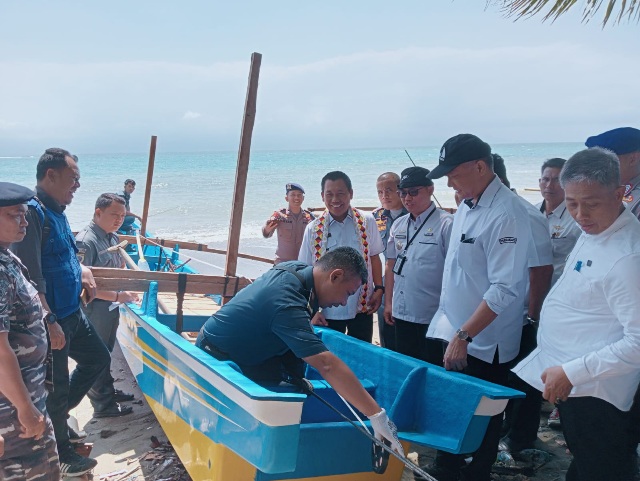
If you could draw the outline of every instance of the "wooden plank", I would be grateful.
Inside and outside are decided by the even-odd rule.
[[[248,169],[253,128],[255,121],[258,83],[262,55],[254,52],[251,57],[251,62],[242,127],[235,182],[228,240],[228,249],[225,268],[225,274],[229,276],[235,276],[236,272],[242,219]]]
[[[152,186],[155,157],[156,150],[157,136],[152,136],[151,139],[148,167],[145,191],[144,203],[142,216],[141,227],[141,233],[145,235],[146,230],[150,200],[151,186]]]

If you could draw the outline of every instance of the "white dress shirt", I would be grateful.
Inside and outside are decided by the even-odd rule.
[[[500,363],[506,363],[518,355],[521,334],[526,282],[528,278],[528,251],[531,233],[529,216],[523,204],[496,176],[482,194],[472,209],[465,202],[461,204],[454,217],[450,243],[445,263],[439,309],[430,324],[427,336],[450,341],[456,332],[471,316],[483,300],[497,316],[486,328],[473,338],[473,342],[468,345],[468,354],[491,364],[498,348]]]
[[[561,365],[573,386],[570,397],[592,396],[602,399],[625,411],[630,409],[640,378],[640,224],[627,208],[608,229],[597,235],[582,234],[568,258],[567,267],[544,302],[538,334],[538,347],[513,369],[516,374],[538,390],[543,391],[544,386],[540,377],[545,368]]]
[[[546,218],[548,225],[548,231],[551,239],[554,271],[552,279],[552,286],[556,283],[563,271],[567,257],[573,248],[582,231],[578,225],[568,212],[566,207],[565,200],[549,214],[546,213],[544,202],[537,204],[536,206]]]
[[[356,232],[355,221],[350,210],[343,222],[337,222],[328,212],[324,229],[327,236],[326,253],[337,247],[352,247],[361,252],[362,248],[361,235]],[[372,296],[374,288],[371,265],[371,257],[378,255],[384,251],[382,240],[375,219],[371,213],[359,211],[364,221],[369,251],[368,258],[368,298]],[[322,313],[326,319],[337,320],[353,319],[358,312],[361,288],[355,294],[349,297],[346,306],[323,308]],[[319,216],[306,227],[300,249],[298,260],[312,266],[315,262],[314,242]]]
[[[452,215],[436,207],[433,203],[428,209],[413,220],[409,214],[401,217],[395,221],[390,231],[386,254],[388,259],[395,259],[397,255],[404,252],[406,257],[399,275],[388,271],[387,276],[394,275],[394,286],[392,296],[392,315],[400,320],[428,325],[439,306],[445,257],[447,252],[453,219]],[[408,250],[406,245],[413,238]]]

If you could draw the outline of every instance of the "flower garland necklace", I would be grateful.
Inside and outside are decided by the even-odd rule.
[[[315,236],[313,239],[313,251],[316,263],[326,251],[326,247],[328,238],[328,230],[325,229],[328,216],[328,210],[325,210],[317,220],[317,224],[315,230]],[[360,240],[361,249],[366,265],[369,266],[369,253],[365,219],[357,209],[352,208],[352,214],[355,221],[354,226],[357,234]],[[361,289],[361,295],[359,300],[360,312],[367,313],[367,305],[368,283],[364,283]]]

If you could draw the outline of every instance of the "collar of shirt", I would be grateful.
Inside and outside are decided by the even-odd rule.
[[[353,208],[349,207],[349,212],[348,210],[347,215],[345,218],[342,222],[340,222],[334,219],[330,212],[328,213],[329,221],[329,225],[335,222],[337,223],[344,224],[344,222],[348,219],[353,219],[352,209]]]
[[[92,220],[89,225],[89,229],[93,230],[98,236],[103,238],[109,236],[104,229],[103,229],[97,224]]]
[[[564,200],[549,214],[546,214],[545,202],[544,200],[541,206],[541,211],[547,218],[554,217],[559,218],[557,219],[562,219],[566,211],[566,204]]]
[[[38,186],[36,186],[36,194],[39,200],[43,203],[45,207],[52,210],[57,213],[63,213],[66,207],[60,205],[48,194]]]
[[[498,176],[494,174],[494,178],[480,195],[479,194],[478,201],[474,204],[472,199],[466,199],[463,201],[471,210],[479,206],[484,207],[490,207],[492,204],[498,191],[499,191],[501,186],[503,185]]]
[[[589,234],[583,231],[582,234],[588,238],[594,239],[600,242],[605,241],[608,237],[622,228],[630,222],[637,221],[637,219],[626,206],[623,205],[623,210],[612,224],[612,225],[602,232],[598,234]]]
[[[11,252],[3,247],[0,247],[0,262],[4,264],[9,264],[12,260]]]
[[[299,271],[300,275],[304,278],[306,287],[308,287],[311,293],[309,305],[313,313],[317,312],[319,308],[317,294],[316,296],[313,274],[313,266],[309,266]]]
[[[424,211],[420,214],[414,219],[412,217],[414,216],[410,215],[409,216],[409,225],[414,224],[418,226],[422,223],[427,216],[431,214],[432,211],[436,209],[435,203],[431,202],[430,206]]]
[[[627,183],[632,187],[628,190],[632,190],[639,185],[640,185],[640,175],[639,175],[629,180],[631,181]]]

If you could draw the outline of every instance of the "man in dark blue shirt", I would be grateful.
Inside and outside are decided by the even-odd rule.
[[[314,331],[310,323],[312,317],[319,307],[345,306],[349,296],[353,295],[368,278],[368,271],[363,257],[355,248],[340,247],[325,253],[313,267],[297,261],[285,262],[277,265],[239,293],[207,321],[200,332],[196,344],[216,358],[235,362],[246,376],[260,383],[279,383],[285,376],[302,377],[303,361],[315,368],[337,392],[369,418],[377,437],[388,439],[399,453],[404,453],[396,435],[395,425],[389,420],[385,412],[367,392],[347,365],[330,352]]]

